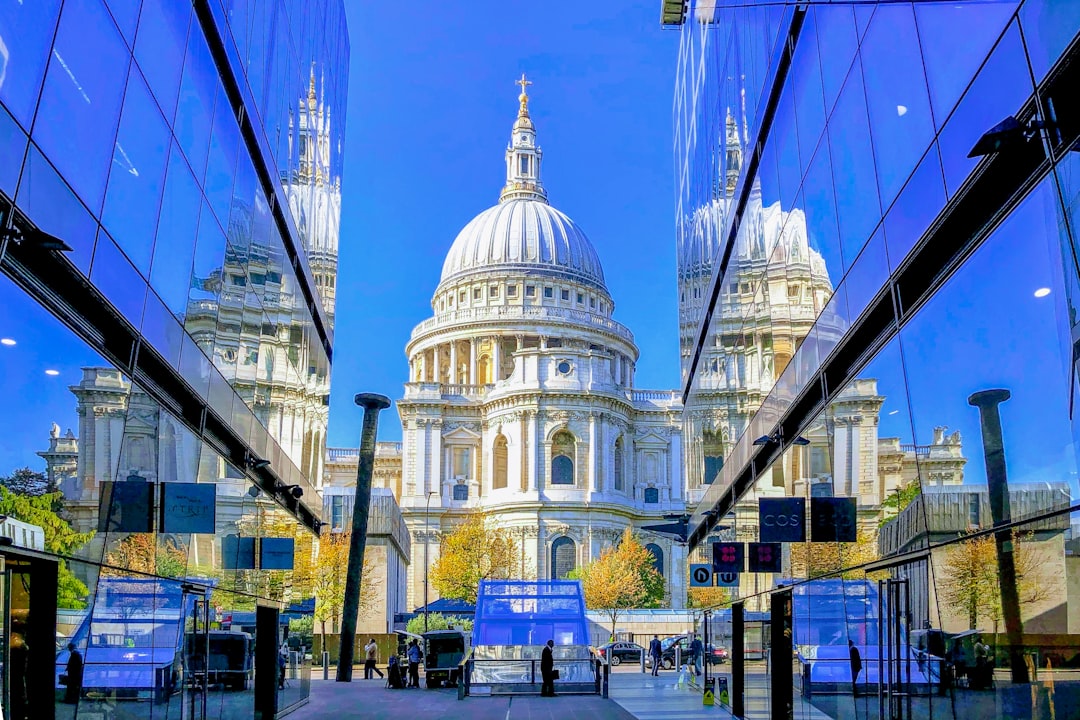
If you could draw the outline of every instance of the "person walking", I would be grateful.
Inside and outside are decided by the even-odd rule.
[[[701,675],[702,672],[701,667],[703,651],[703,646],[699,637],[695,633],[689,647],[690,659],[695,671],[695,675]]]
[[[661,661],[662,651],[662,647],[657,635],[654,635],[654,637],[649,644],[649,655],[652,661],[652,676],[658,676]]]
[[[374,674],[378,674],[379,678],[383,680],[384,674],[377,668],[377,644],[372,637],[364,647],[365,654],[364,679],[373,679]]]
[[[423,657],[423,653],[418,644],[415,638],[410,641],[407,652],[409,681],[408,679],[408,687],[419,688],[419,663]]]
[[[283,643],[280,648],[277,660],[278,660],[278,689],[284,689],[286,681],[286,670],[288,655],[288,649],[287,645]]]
[[[73,642],[67,645],[70,654],[66,666],[64,703],[69,704],[77,704],[80,698],[83,679],[84,664],[83,657]]]
[[[546,644],[542,652],[541,663],[541,671],[542,679],[541,696],[551,697],[555,696],[554,685],[555,673],[553,663],[553,640],[549,639]]]
[[[852,684],[852,688],[853,696],[857,694],[857,679],[862,669],[862,662],[860,652],[851,639],[849,639],[849,655]]]

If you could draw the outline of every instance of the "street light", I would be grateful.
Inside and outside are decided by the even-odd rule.
[[[424,555],[424,566],[425,570],[424,585],[424,632],[428,632],[428,616],[429,612],[428,608],[429,598],[428,592],[429,582],[429,560],[428,556],[429,540],[429,510],[431,497],[438,493],[435,491],[428,491],[426,496],[425,511]]]

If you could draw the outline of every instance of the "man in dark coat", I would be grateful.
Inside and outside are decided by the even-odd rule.
[[[553,650],[554,641],[549,639],[546,644],[542,652],[541,665],[542,684],[541,695],[549,697],[555,696],[554,685],[555,673],[553,663]]]
[[[650,642],[648,652],[652,662],[652,676],[658,676],[661,662],[662,651],[662,647],[657,635],[654,635],[654,637]]]
[[[79,701],[83,679],[84,664],[82,655],[77,649],[74,643],[68,643],[69,657],[66,667],[66,686],[64,702],[68,704],[75,704]]]
[[[849,653],[853,695],[857,695],[857,688],[856,684],[858,676],[862,669],[862,665],[861,656],[858,649],[850,639],[849,641]]]

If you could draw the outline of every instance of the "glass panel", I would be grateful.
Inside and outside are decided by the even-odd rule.
[[[223,89],[219,89],[209,150],[209,154],[204,189],[208,201],[222,224],[228,223],[236,161],[239,144],[239,130]]]
[[[31,145],[23,175],[16,204],[42,230],[60,238],[73,249],[64,255],[85,274],[89,274],[95,239],[98,228],[97,223],[35,146]]]
[[[157,290],[166,306],[182,321],[186,311],[191,279],[192,259],[196,242],[202,196],[178,147],[174,144],[169,163],[169,168],[158,221],[153,263],[150,276],[151,285]]]
[[[852,64],[858,43],[856,35],[853,12],[851,7],[838,6],[830,7],[819,5],[814,9],[818,31],[817,35],[826,113],[831,112]]]
[[[182,65],[185,53],[189,20],[191,9],[187,4],[169,2],[165,0],[144,0],[139,25],[139,31],[135,49],[135,59],[145,75],[152,91],[158,102],[165,117],[171,119],[175,110]]]
[[[10,198],[14,196],[17,184],[22,168],[28,142],[26,135],[14,120],[7,112],[0,108],[0,190]]]
[[[982,135],[1010,115],[1015,115],[1026,99],[1030,97],[1033,91],[1017,26],[1013,22],[964,96],[938,138],[948,191],[952,196],[963,183],[980,158],[967,158],[968,154]]]
[[[888,254],[892,270],[896,269],[944,206],[946,200],[943,176],[938,149],[934,143],[910,179],[885,219],[885,226]]]
[[[94,212],[100,208],[117,126],[123,89],[130,57],[108,13],[99,0],[67,4],[61,19],[54,50],[55,62],[50,64],[34,131],[35,140]]]
[[[861,66],[856,62],[829,122],[829,133],[835,191],[835,199],[844,258],[855,258],[882,215],[876,185],[866,181],[875,176],[874,159],[866,111]]]
[[[217,71],[202,33],[193,31],[189,36],[175,119],[173,128],[177,141],[188,159],[197,181],[201,182],[205,174],[207,157],[215,100],[219,83]]]
[[[129,45],[134,41],[141,0],[105,0],[108,6],[113,18]]]
[[[25,129],[30,127],[53,40],[61,0],[42,0],[38,2],[5,2],[0,5],[0,43],[6,49],[0,61],[0,99]]]
[[[97,242],[90,278],[93,283],[135,328],[141,324],[145,296],[147,290],[145,281],[107,234],[101,231]]]
[[[934,125],[926,88],[926,79],[921,71],[919,39],[911,6],[897,4],[878,7],[860,49],[865,79],[866,95],[876,160],[876,170],[883,206],[889,205],[924,152],[934,133]]]
[[[1073,39],[1080,24],[1080,6],[1068,0],[1026,0],[1020,12],[1020,19],[1034,75],[1037,81],[1041,82],[1050,68]]]
[[[129,77],[123,113],[115,144],[109,183],[102,222],[143,275],[149,274],[154,238],[170,141],[169,131],[134,64]]]
[[[925,71],[937,127],[943,126],[957,101],[997,40],[1015,10],[1016,2],[1005,1],[972,4],[958,3],[915,3],[914,7]],[[958,34],[957,27],[965,30]]]

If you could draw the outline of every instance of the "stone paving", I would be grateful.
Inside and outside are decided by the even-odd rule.
[[[613,701],[594,696],[568,695],[546,698],[537,696],[489,697],[470,697],[458,701],[456,689],[416,689],[388,690],[383,680],[354,679],[352,683],[337,683],[332,680],[323,681],[320,676],[312,679],[310,700],[306,705],[287,716],[291,720],[350,720],[354,718],[377,720],[400,720],[412,718],[427,720],[458,720],[465,718],[480,720],[633,720],[633,716]]]

